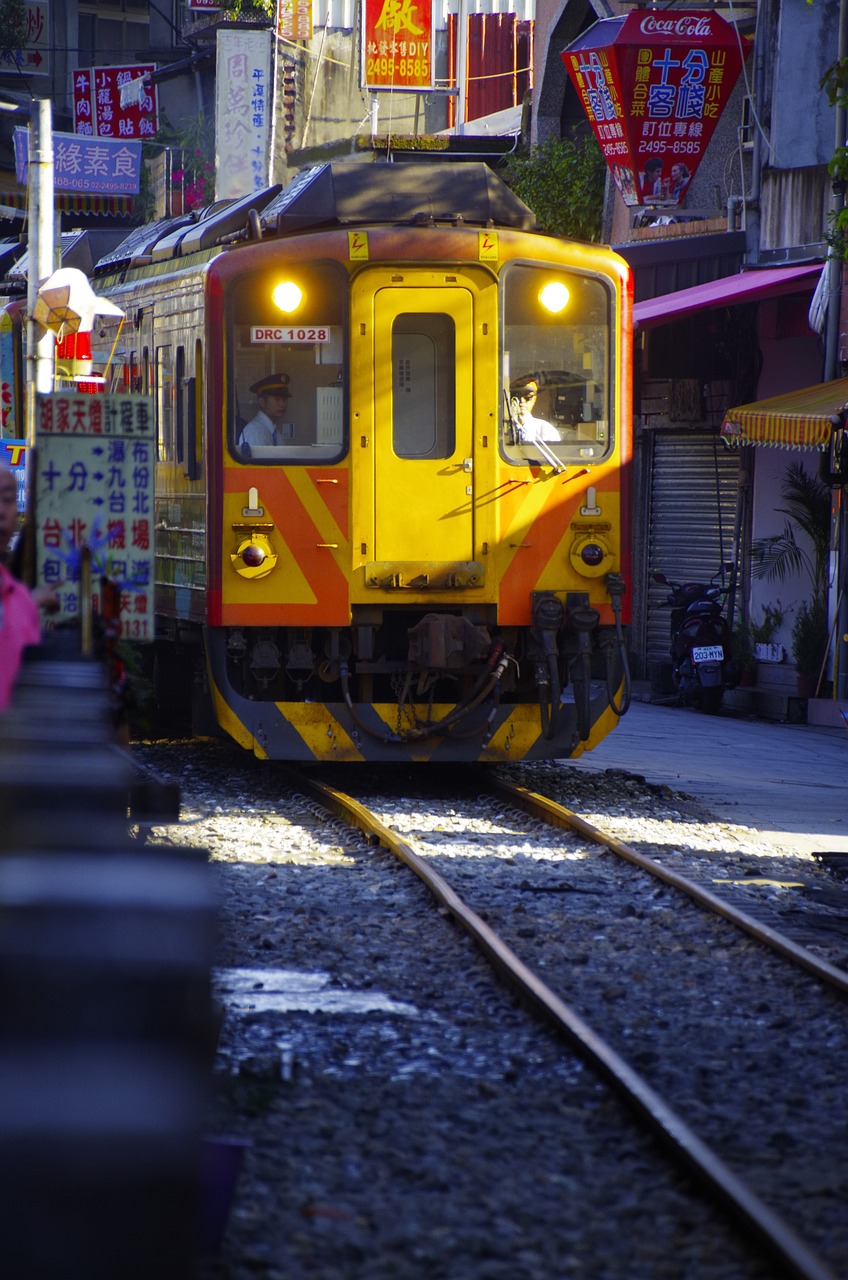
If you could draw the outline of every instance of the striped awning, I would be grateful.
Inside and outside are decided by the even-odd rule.
[[[823,448],[829,444],[834,426],[844,426],[848,408],[848,378],[841,378],[726,410],[720,434],[730,444],[763,444],[793,448]]]
[[[54,206],[57,212],[103,216],[130,216],[133,211],[133,197],[87,194],[57,190],[54,193]],[[25,210],[27,206],[27,191],[14,181],[14,175],[0,173],[0,203],[10,210]]]

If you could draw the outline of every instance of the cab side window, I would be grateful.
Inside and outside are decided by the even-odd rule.
[[[307,464],[337,461],[346,449],[347,344],[347,303],[349,284],[347,273],[338,263],[316,263],[287,265],[282,276],[269,281],[267,271],[244,277],[235,282],[226,310],[229,401],[227,419],[228,443],[234,458],[252,464]],[[276,383],[285,385],[284,403],[259,398],[260,392]]]
[[[613,295],[608,280],[560,267],[512,264],[504,272],[502,376],[502,451],[507,461],[525,465],[547,461],[554,465],[599,461],[612,449],[612,418],[611,331]]]

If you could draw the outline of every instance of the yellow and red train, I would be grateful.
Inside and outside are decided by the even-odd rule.
[[[220,727],[259,756],[294,761],[512,761],[576,756],[599,742],[627,706],[629,683],[624,639],[629,571],[628,473],[631,457],[631,279],[628,265],[609,249],[536,234],[531,213],[485,164],[345,163],[316,164],[289,184],[190,219],[138,229],[98,267],[92,285],[126,313],[110,371],[116,389],[153,396],[157,442],[155,591],[159,672],[172,672],[171,693],[202,685]],[[271,436],[246,427],[261,406],[250,388],[288,380]],[[113,349],[117,321],[108,316],[99,337],[104,351]]]

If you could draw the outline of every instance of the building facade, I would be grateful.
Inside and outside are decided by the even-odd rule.
[[[837,296],[824,315],[818,303],[830,287],[827,239],[831,215],[843,196],[834,192],[827,165],[846,128],[821,87],[822,75],[838,56],[840,24],[845,29],[846,5],[838,0],[759,0],[759,4],[717,6],[717,10],[750,44],[750,53],[706,152],[679,206],[627,206],[611,180],[607,185],[605,236],[632,265],[635,279],[636,457],[634,484],[635,600],[632,647],[637,674],[647,676],[662,668],[667,654],[668,617],[663,590],[651,582],[655,571],[677,580],[710,578],[724,564],[733,564],[739,579],[734,596],[742,618],[755,620],[778,598],[785,620],[775,639],[789,652],[792,616],[809,595],[809,576],[802,571],[772,582],[755,576],[751,552],[761,539],[780,533],[784,526],[782,492],[789,463],[798,462],[815,477],[821,452],[813,448],[775,448],[765,442],[729,448],[720,431],[729,408],[813,386],[845,374],[848,349]],[[631,12],[635,6],[585,0],[539,0],[535,37],[536,58],[533,135],[538,141],[588,127],[585,111],[565,69],[561,52],[600,20]],[[845,561],[835,551],[831,567],[830,614],[835,634]],[[821,688],[835,675],[837,693],[844,697],[844,646],[837,645]],[[834,514],[840,515],[843,492],[837,484],[832,491]],[[666,12],[685,15],[699,5],[674,5]],[[835,519],[833,537],[839,542],[841,524]]]

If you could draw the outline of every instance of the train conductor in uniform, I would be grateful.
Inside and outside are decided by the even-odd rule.
[[[520,444],[533,444],[540,440],[550,442],[559,442],[561,438],[557,428],[546,420],[533,416],[539,389],[539,381],[534,375],[515,379],[510,385],[510,408]]]
[[[252,446],[271,446],[283,444],[285,439],[291,437],[291,431],[284,432],[283,427],[289,425],[285,420],[290,394],[290,380],[287,374],[272,374],[264,377],[253,384],[250,389],[258,398],[258,409],[254,417],[247,422],[239,434],[238,444],[241,449]]]

